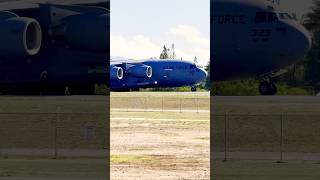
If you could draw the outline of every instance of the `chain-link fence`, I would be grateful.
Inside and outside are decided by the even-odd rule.
[[[108,132],[109,114],[103,113],[20,113],[0,113],[0,156],[4,157],[17,156],[35,156],[52,157],[56,158],[61,157],[106,157],[107,155]]]
[[[227,113],[223,114],[216,114],[212,113],[211,118],[212,122],[211,135],[213,146],[213,159],[221,159],[225,161],[234,159],[253,160],[275,160],[280,162],[288,160],[320,160],[320,114],[289,114],[285,113],[279,114],[231,114]]]
[[[147,97],[110,97],[111,110],[116,111],[124,111],[131,112],[135,111],[152,112],[162,111],[163,112],[171,111],[176,112],[186,112],[184,111],[193,112],[210,112],[210,98],[205,96],[197,97],[177,97],[165,96],[151,97],[145,96]]]

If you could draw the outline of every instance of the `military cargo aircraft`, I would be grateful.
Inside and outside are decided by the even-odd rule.
[[[297,15],[289,13],[281,9],[281,4],[280,0],[211,0],[211,61],[212,77],[213,81],[231,80],[252,77],[256,77],[261,80],[259,88],[260,94],[265,95],[273,95],[277,93],[277,88],[274,83],[273,78],[278,75],[281,69],[293,64],[302,59],[310,48],[311,44],[311,37],[309,33],[298,21]]]
[[[203,81],[207,76],[206,71],[200,66],[192,62],[184,60],[166,59],[153,59],[137,60],[133,60],[122,58],[113,58],[110,62],[110,86],[112,91],[128,91],[133,90],[135,91],[141,88],[163,88],[172,87],[191,86],[191,91],[196,91],[196,85]]]
[[[24,94],[44,92],[45,93],[64,93],[66,86],[72,94],[92,94],[94,91],[94,85],[108,83],[109,79],[107,76],[108,68],[107,60],[109,59],[109,27],[110,21],[109,0],[41,0],[33,0],[9,1],[1,0],[0,6],[0,91],[4,93],[13,93]]]

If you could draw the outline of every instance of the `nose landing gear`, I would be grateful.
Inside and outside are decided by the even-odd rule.
[[[261,95],[275,95],[277,92],[277,88],[275,84],[270,80],[265,80],[261,82],[259,86],[259,91]]]
[[[196,86],[192,86],[191,88],[191,92],[196,92],[197,91],[197,87]]]

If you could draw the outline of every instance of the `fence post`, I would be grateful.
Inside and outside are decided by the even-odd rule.
[[[57,133],[58,129],[56,125],[55,124],[54,133],[54,159],[57,159],[57,155],[58,157],[57,152]]]
[[[196,101],[197,113],[199,113],[199,105],[198,96],[196,96]]]
[[[145,97],[145,110],[147,113],[148,109],[148,97]]]
[[[279,143],[280,147],[279,146],[280,150],[280,161],[279,159],[278,163],[282,163],[283,161],[283,126],[284,116],[282,113],[280,116],[280,145]]]
[[[180,106],[180,113],[182,113],[182,97],[179,98]]]
[[[60,107],[57,107],[56,112],[56,117],[54,125],[54,159],[57,159],[58,155],[57,149],[58,133],[58,128],[57,124],[58,124],[60,118],[59,115],[60,111]]]
[[[3,142],[1,142],[0,145],[0,155],[1,157],[5,157],[4,154],[3,150],[4,146],[3,148]],[[1,135],[0,133],[1,137],[1,140],[5,139],[4,134],[1,132],[5,132],[4,131],[1,127],[0,131]],[[3,124],[2,122],[1,124]]]
[[[128,105],[129,107],[129,101],[130,97],[128,97],[126,101],[126,110],[128,113],[129,110],[127,109],[129,109]]]
[[[164,96],[162,94],[162,113],[164,110]]]
[[[225,122],[224,129],[225,140],[224,143],[224,158],[223,162],[226,162],[227,161],[227,157],[228,149],[227,150],[228,146],[228,123],[227,112],[225,112],[224,119],[224,124]]]

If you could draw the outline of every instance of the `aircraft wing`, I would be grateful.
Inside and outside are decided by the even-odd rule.
[[[122,57],[115,56],[111,57],[110,61],[110,65],[115,65],[128,64],[132,64],[143,63],[143,60],[138,60],[130,59],[123,57]]]
[[[21,1],[19,2],[15,1],[12,1],[8,2],[0,2],[0,11],[11,10],[20,10],[24,9],[25,10],[32,9],[36,9],[40,7],[39,4],[27,2],[23,2]]]
[[[144,78],[148,78],[152,77],[152,67],[143,63],[147,62],[143,60],[136,60],[118,57],[111,57],[110,62],[110,74],[114,74],[115,79],[116,77],[119,73],[119,68],[120,70],[125,72],[125,76],[130,76]],[[122,77],[118,77],[118,79],[122,79]],[[120,73],[123,74],[123,73],[124,72]]]

